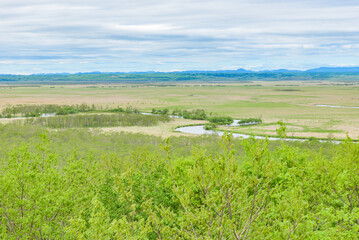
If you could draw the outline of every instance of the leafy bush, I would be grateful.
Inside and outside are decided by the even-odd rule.
[[[204,125],[204,129],[207,130],[213,130],[218,127],[217,126],[215,123],[214,123],[207,123]]]
[[[247,118],[245,119],[240,119],[242,120],[238,121],[238,124],[247,125],[254,124],[258,124],[262,123],[262,119],[258,118]]]
[[[169,110],[166,108],[162,110],[153,108],[151,112],[153,114],[160,114],[165,115],[169,113]]]
[[[42,115],[40,114],[52,113],[56,113],[56,115],[66,115],[79,113],[98,112],[111,112],[116,113],[120,112],[133,113],[140,113],[136,108],[128,107],[125,109],[119,107],[111,109],[104,109],[100,106],[99,108],[94,105],[81,104],[67,105],[61,105],[43,104],[41,105],[20,105],[8,106],[1,112],[0,116],[2,115],[7,118],[18,116],[25,117],[37,117]]]
[[[233,123],[233,119],[232,117],[218,116],[213,116],[206,119],[208,120],[208,121],[212,123],[214,123],[220,125],[229,125]]]

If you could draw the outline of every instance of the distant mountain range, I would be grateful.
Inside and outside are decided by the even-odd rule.
[[[236,70],[198,70],[178,71],[174,72],[177,73],[359,73],[359,67],[322,67],[318,68],[315,68],[302,71],[300,70],[279,69],[273,70],[269,70],[253,71],[240,68]],[[80,74],[104,74],[107,72],[90,72],[88,73],[77,73]],[[129,72],[132,73],[136,73],[140,74],[147,73],[157,73],[153,71],[148,71],[146,72]],[[110,72],[113,73],[126,73],[124,72]],[[157,72],[160,73],[166,73],[164,72]]]
[[[319,67],[321,68],[316,68],[305,70],[295,70],[285,69],[267,70],[253,71],[240,68],[236,70],[189,70],[185,71],[165,72],[146,71],[142,72],[102,72],[98,71],[88,72],[81,72],[73,74],[64,72],[62,73],[47,73],[31,74],[34,75],[77,75],[100,74],[139,74],[162,73],[339,73],[337,74],[344,73],[359,73],[359,67]],[[15,74],[0,74],[0,76],[9,75],[17,75]]]
[[[298,70],[281,69],[271,70],[267,70],[255,71],[247,70],[242,68],[235,70],[227,70],[207,71],[183,71],[181,72],[190,73],[217,73],[215,72],[222,73],[359,73],[359,67],[321,67],[319,68],[309,69],[304,71]]]

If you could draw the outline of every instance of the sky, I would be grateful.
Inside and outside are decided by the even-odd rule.
[[[17,74],[102,71],[108,72],[157,71],[246,69],[253,70],[276,69],[306,69],[325,66],[359,66],[359,0],[197,0],[44,0],[0,0],[0,74],[12,73]]]

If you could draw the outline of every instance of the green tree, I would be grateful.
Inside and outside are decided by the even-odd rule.
[[[277,133],[279,137],[283,139],[287,137],[287,133],[286,132],[287,128],[284,122],[280,121],[278,121],[277,124],[279,124],[279,128],[277,129],[276,130]]]

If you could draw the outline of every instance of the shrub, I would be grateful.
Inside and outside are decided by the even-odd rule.
[[[214,123],[220,125],[229,125],[233,123],[233,119],[232,117],[228,117],[222,116],[223,117],[218,116],[215,116],[207,118],[208,121],[212,123]]]

